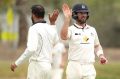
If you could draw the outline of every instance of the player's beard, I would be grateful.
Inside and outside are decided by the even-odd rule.
[[[33,18],[34,17],[31,17],[32,23],[35,24],[35,22]]]
[[[87,19],[86,18],[84,19],[80,19],[76,20],[78,21],[78,23],[82,24],[86,23]]]

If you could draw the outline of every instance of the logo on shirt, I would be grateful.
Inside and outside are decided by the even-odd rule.
[[[75,35],[81,35],[81,33],[75,33]]]
[[[88,43],[89,37],[85,36],[83,36],[82,40],[83,38],[83,43],[86,44]]]

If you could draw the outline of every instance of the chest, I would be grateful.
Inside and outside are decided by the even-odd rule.
[[[78,29],[76,30],[72,30],[71,37],[72,42],[77,43],[83,44],[87,44],[94,43],[95,38],[95,34],[94,31],[93,31],[89,29]]]

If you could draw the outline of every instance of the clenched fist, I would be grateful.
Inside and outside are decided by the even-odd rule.
[[[17,67],[18,66],[14,63],[12,64],[11,65],[10,69],[11,67],[11,71],[13,71],[14,73],[14,71]]]
[[[105,64],[109,61],[104,57],[106,56],[101,55],[100,58],[100,62],[101,64]]]

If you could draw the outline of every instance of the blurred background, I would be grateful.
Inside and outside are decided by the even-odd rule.
[[[26,44],[28,28],[32,25],[31,18],[31,6],[34,4],[40,4],[44,6],[45,8],[46,13],[45,20],[49,23],[48,17],[48,13],[52,13],[54,9],[59,9],[60,13],[60,14],[56,22],[58,33],[60,33],[61,26],[63,23],[64,19],[63,14],[61,9],[63,3],[68,3],[71,8],[72,8],[73,5],[77,3],[84,3],[88,5],[90,12],[90,17],[88,21],[88,24],[96,28],[102,47],[103,45],[104,52],[109,61],[108,64],[104,65],[100,65],[97,58],[96,57],[96,61],[95,65],[97,73],[97,78],[95,79],[120,79],[120,69],[119,71],[120,63],[120,14],[120,0],[0,0],[0,79],[26,79],[27,70],[28,62],[23,63],[20,67],[18,67],[16,71],[14,73],[10,71],[10,64],[13,62],[23,53],[25,48],[26,48]],[[65,79],[65,73],[63,78]],[[66,43],[66,48],[68,44]]]

